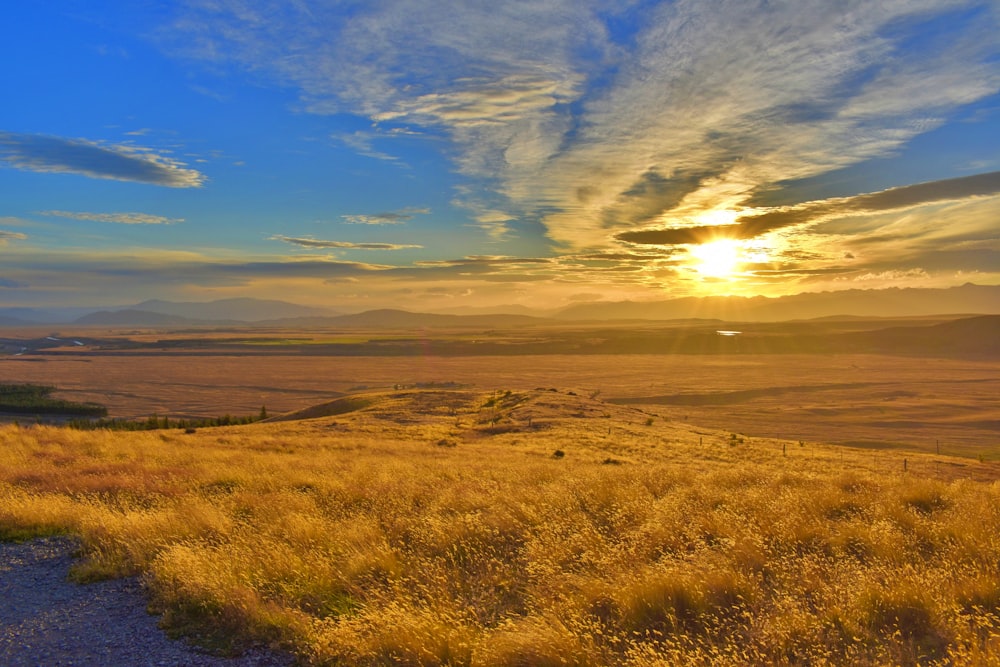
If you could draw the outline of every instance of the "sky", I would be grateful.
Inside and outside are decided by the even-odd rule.
[[[347,312],[386,307],[431,311],[515,305],[546,309],[599,300],[654,300],[703,295],[777,296],[834,290],[1000,283],[1000,0],[737,0],[394,0],[18,0],[4,4],[0,39],[0,307],[122,306],[153,298],[192,302],[237,297],[280,299]]]

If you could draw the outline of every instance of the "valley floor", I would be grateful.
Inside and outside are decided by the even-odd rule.
[[[483,391],[559,386],[573,389],[581,394],[636,405],[674,420],[758,437],[839,443],[866,448],[915,450],[1000,461],[1000,361],[897,357],[880,355],[555,355],[483,357],[332,357],[265,354],[258,356],[64,355],[0,359],[5,380],[58,386],[58,396],[78,402],[95,402],[107,406],[111,416],[143,419],[151,415],[191,418],[257,414],[263,404],[271,415],[304,408],[354,391],[399,386],[463,385]]]

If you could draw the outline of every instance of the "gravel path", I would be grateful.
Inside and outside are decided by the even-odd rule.
[[[290,657],[260,650],[232,659],[219,658],[199,652],[182,641],[170,640],[157,625],[157,618],[148,614],[142,588],[137,579],[123,579],[80,585],[66,581],[76,543],[67,537],[48,537],[21,544],[0,543],[0,665],[7,667],[110,667],[287,667],[294,663]]]

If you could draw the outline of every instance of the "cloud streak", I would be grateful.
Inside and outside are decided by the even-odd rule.
[[[1000,194],[1000,171],[964,177],[917,184],[849,197],[837,198],[808,203],[752,216],[742,217],[737,220],[738,227],[734,230],[738,238],[750,238],[782,227],[813,222],[836,216],[849,216],[903,209],[942,202],[983,197]]]
[[[481,229],[492,239],[497,241],[505,239],[511,232],[511,228],[509,224],[515,220],[515,217],[502,211],[490,209],[482,209],[474,214],[475,225]]]
[[[398,164],[402,166],[402,163],[398,157],[382,151],[376,150],[373,146],[373,141],[375,137],[372,133],[357,131],[350,133],[344,133],[332,135],[331,139],[343,144],[361,155],[372,158]]]
[[[409,207],[398,211],[391,211],[369,215],[361,214],[351,214],[341,216],[344,221],[349,224],[378,225],[394,225],[403,224],[411,220],[417,215],[425,215],[430,213],[430,208],[425,208]]]
[[[39,215],[54,217],[59,217],[80,220],[133,225],[167,225],[183,222],[184,218],[169,218],[162,216],[135,212],[117,213],[94,213],[51,210],[49,211],[39,211]]]
[[[733,225],[713,225],[679,228],[651,229],[618,233],[615,238],[631,244],[667,245],[703,243],[718,238],[749,239],[785,227],[815,223],[834,217],[867,215],[951,201],[958,201],[1000,194],[1000,172],[989,173],[893,188],[877,192],[810,202],[790,207],[785,207],[758,214],[739,217]]]
[[[19,232],[15,232],[3,230],[0,230],[0,246],[4,246],[13,240],[24,240],[28,238],[25,234]]]
[[[276,240],[306,248],[321,249],[350,249],[373,250],[397,250],[422,248],[423,246],[418,245],[383,243],[359,243],[316,239],[304,237],[291,237],[279,235],[272,235],[269,240]]]
[[[71,173],[93,178],[135,182],[174,188],[196,188],[202,186],[206,179],[202,173],[186,167],[183,163],[148,148],[118,144],[107,144],[81,139],[71,139],[47,135],[0,132],[0,160],[17,169],[42,173]]]

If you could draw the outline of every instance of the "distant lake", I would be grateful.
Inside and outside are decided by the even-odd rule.
[[[718,335],[730,337],[739,335],[743,333],[742,331],[728,330],[717,330],[716,332]]]

